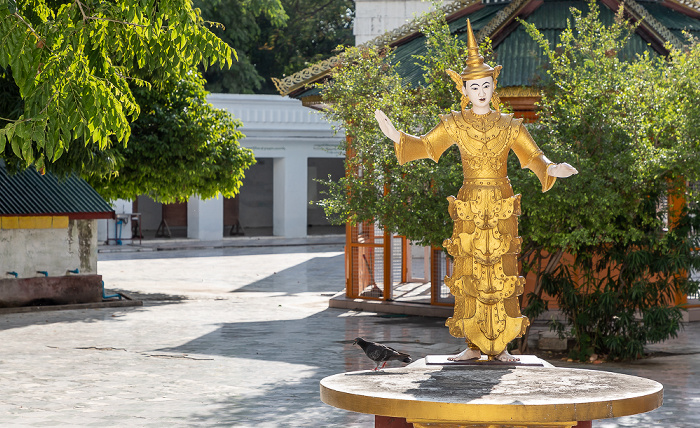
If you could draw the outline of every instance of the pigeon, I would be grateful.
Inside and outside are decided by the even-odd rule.
[[[387,361],[392,360],[399,360],[406,363],[411,363],[411,359],[409,355],[404,353],[399,352],[392,348],[381,344],[365,340],[359,337],[354,340],[353,345],[358,344],[363,350],[368,357],[376,363],[376,367],[372,370],[379,370],[379,363],[383,363],[381,368],[385,367]]]

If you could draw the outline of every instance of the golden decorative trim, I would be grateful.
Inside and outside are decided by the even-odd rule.
[[[340,54],[322,61],[282,79],[272,78],[274,84],[281,95],[286,96],[294,90],[299,88],[329,73],[330,70],[342,62],[344,55]]]
[[[431,15],[439,12],[449,15],[472,5],[479,3],[482,0],[455,0],[443,6],[439,11],[434,11],[429,14],[425,14],[398,28],[387,32],[359,46],[362,47],[381,47],[389,45],[415,33],[419,32],[421,27],[427,24]],[[315,64],[309,67],[282,79],[272,78],[274,84],[281,95],[285,96],[295,90],[308,84],[329,73],[331,69],[340,64],[344,58],[344,54],[340,54]]]
[[[412,420],[406,422],[413,423],[414,428],[519,428],[523,427],[532,428],[574,428],[578,423],[577,421],[573,421],[564,423],[550,423],[542,422],[531,424],[524,424],[520,423],[515,425],[505,422],[480,424],[446,423],[442,423],[430,421],[416,421]]]
[[[480,30],[476,36],[477,42],[481,43],[487,36],[492,37],[499,27],[509,20],[511,18],[531,0],[513,0],[509,5],[497,13],[493,19],[487,23],[487,25]]]
[[[499,95],[501,98],[514,97],[539,97],[541,96],[539,88],[533,87],[526,87],[520,86],[516,87],[514,86],[512,87],[498,88]]]
[[[660,36],[662,40],[670,43],[675,48],[681,48],[685,45],[676,36],[672,34],[670,30],[662,24],[655,18],[642,6],[634,0],[624,0],[622,4],[627,8],[637,14],[637,17],[642,19],[642,24],[645,24]]]

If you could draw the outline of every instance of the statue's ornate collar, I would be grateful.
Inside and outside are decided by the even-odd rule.
[[[465,121],[470,124],[475,123],[493,122],[494,123],[500,118],[500,114],[498,112],[494,111],[481,115],[473,113],[471,109],[462,111],[462,116]]]

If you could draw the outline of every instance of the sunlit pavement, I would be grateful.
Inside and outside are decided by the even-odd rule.
[[[319,402],[319,381],[326,376],[347,371],[369,369],[375,366],[351,341],[358,336],[379,341],[418,357],[461,350],[461,340],[450,337],[443,320],[431,318],[384,316],[326,308],[329,297],[344,287],[342,246],[336,244],[203,249],[101,254],[98,268],[109,290],[120,290],[144,300],[144,307],[59,311],[0,316],[0,427],[44,426],[157,427],[188,426],[288,427],[372,427],[373,416],[343,411]],[[573,365],[580,368],[616,371],[655,379],[665,385],[665,406],[648,414],[595,422],[594,427],[700,427],[700,383],[697,376],[700,365],[700,323],[690,324],[676,341],[652,347],[657,351],[686,353],[652,358],[629,364]]]

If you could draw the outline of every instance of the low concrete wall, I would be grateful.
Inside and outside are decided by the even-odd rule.
[[[0,307],[40,306],[98,302],[102,302],[102,275],[72,275],[59,277],[45,277],[14,279],[0,279]]]
[[[49,276],[63,277],[70,270],[79,269],[80,273],[93,274],[97,273],[97,220],[69,220],[66,216],[58,225],[56,220],[61,217],[3,217],[0,226],[0,278],[12,278],[7,272],[16,272],[19,278],[29,278],[41,275],[36,271],[47,271]],[[19,218],[30,223],[25,225],[18,222]]]

